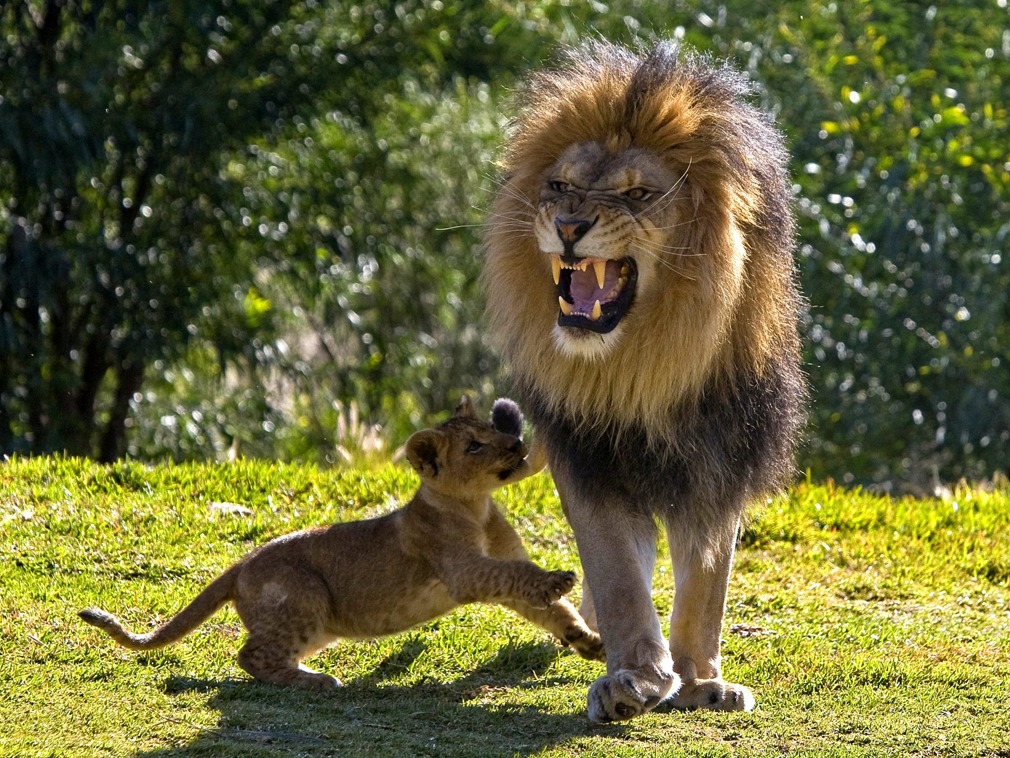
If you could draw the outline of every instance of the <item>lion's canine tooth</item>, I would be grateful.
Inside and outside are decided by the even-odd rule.
[[[559,303],[559,307],[562,313],[566,316],[570,316],[573,310],[571,305],[565,301],[560,295],[558,299]]]
[[[602,290],[604,287],[607,263],[605,260],[596,260],[592,263],[599,289]]]
[[[553,279],[556,286],[560,281],[561,261],[560,256],[552,256],[551,259]]]
[[[590,320],[596,321],[600,319],[602,315],[602,311],[601,304],[600,300],[596,300],[594,304],[592,312],[590,315]]]

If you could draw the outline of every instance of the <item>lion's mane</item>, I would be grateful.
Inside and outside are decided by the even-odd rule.
[[[538,427],[546,426],[558,446],[577,443],[586,470],[580,479],[593,487],[592,466],[614,467],[617,439],[640,443],[666,471],[652,488],[662,501],[690,487],[709,486],[736,499],[777,485],[789,470],[804,391],[799,365],[798,318],[803,304],[794,284],[794,232],[782,139],[767,118],[745,100],[752,90],[745,76],[704,56],[664,43],[643,55],[600,41],[567,51],[557,67],[533,75],[520,92],[502,166],[504,177],[487,225],[484,276],[490,326],[517,388]],[[551,286],[549,257],[540,252],[531,225],[547,170],[570,145],[596,141],[615,154],[629,147],[647,148],[683,178],[694,213],[668,235],[669,265],[659,266],[663,295],[629,312],[626,331],[611,351],[592,359],[562,352],[551,337],[557,315],[557,296]]]

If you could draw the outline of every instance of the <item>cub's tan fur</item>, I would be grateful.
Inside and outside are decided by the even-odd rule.
[[[794,285],[794,231],[782,139],[768,119],[745,101],[750,89],[744,75],[666,42],[640,54],[602,41],[566,51],[559,66],[533,75],[521,91],[503,162],[504,178],[488,221],[484,275],[490,324],[518,392],[545,447],[564,509],[577,540],[584,570],[583,615],[600,632],[607,649],[607,673],[592,685],[587,703],[591,720],[628,719],[667,700],[679,708],[750,709],[755,702],[748,688],[722,680],[719,639],[736,534],[746,504],[781,485],[788,478],[805,389],[799,365],[798,319],[803,305]],[[664,641],[651,597],[657,519],[668,534],[676,585],[669,639]]]
[[[383,517],[303,531],[275,539],[254,551],[219,576],[184,609],[163,626],[147,634],[131,634],[111,615],[95,608],[80,612],[83,620],[108,632],[118,643],[135,650],[157,648],[178,641],[230,600],[250,634],[238,657],[239,665],[254,678],[273,683],[325,689],[340,685],[338,680],[300,665],[300,661],[340,637],[369,638],[396,633],[444,614],[461,604],[480,601],[502,603],[547,630],[588,659],[603,659],[602,642],[563,596],[572,588],[576,575],[567,571],[546,571],[529,561],[519,538],[489,496],[493,489],[529,476],[542,467],[517,436],[522,421],[514,404],[504,400],[514,411],[507,434],[478,419],[466,397],[453,418],[435,428],[418,432],[407,441],[407,457],[422,479],[417,493],[405,507]]]

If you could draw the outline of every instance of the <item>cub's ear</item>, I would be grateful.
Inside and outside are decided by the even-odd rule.
[[[497,399],[492,407],[491,416],[492,426],[499,432],[517,437],[522,437],[522,430],[523,416],[517,404],[510,399],[505,397]]]
[[[455,416],[460,417],[467,417],[477,419],[478,417],[477,413],[469,396],[468,395],[464,395],[455,410]]]
[[[409,438],[406,444],[406,456],[413,469],[423,478],[433,478],[437,476],[440,470],[446,447],[446,439],[444,435],[434,429],[426,429],[415,433]]]

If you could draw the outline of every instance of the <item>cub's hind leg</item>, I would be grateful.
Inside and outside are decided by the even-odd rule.
[[[249,633],[248,638],[239,653],[238,662],[241,668],[258,680],[281,685],[328,691],[341,685],[337,678],[316,672],[301,664],[301,660],[323,648],[335,639],[327,630],[330,615],[328,590],[321,579],[310,572],[291,567],[272,567],[269,580],[242,582],[236,607]]]
[[[258,636],[251,634],[239,653],[238,660],[240,667],[257,680],[285,686],[294,686],[319,690],[330,690],[340,686],[340,681],[334,677],[314,671],[300,663],[301,658],[306,656],[298,649],[298,645],[272,635]]]

